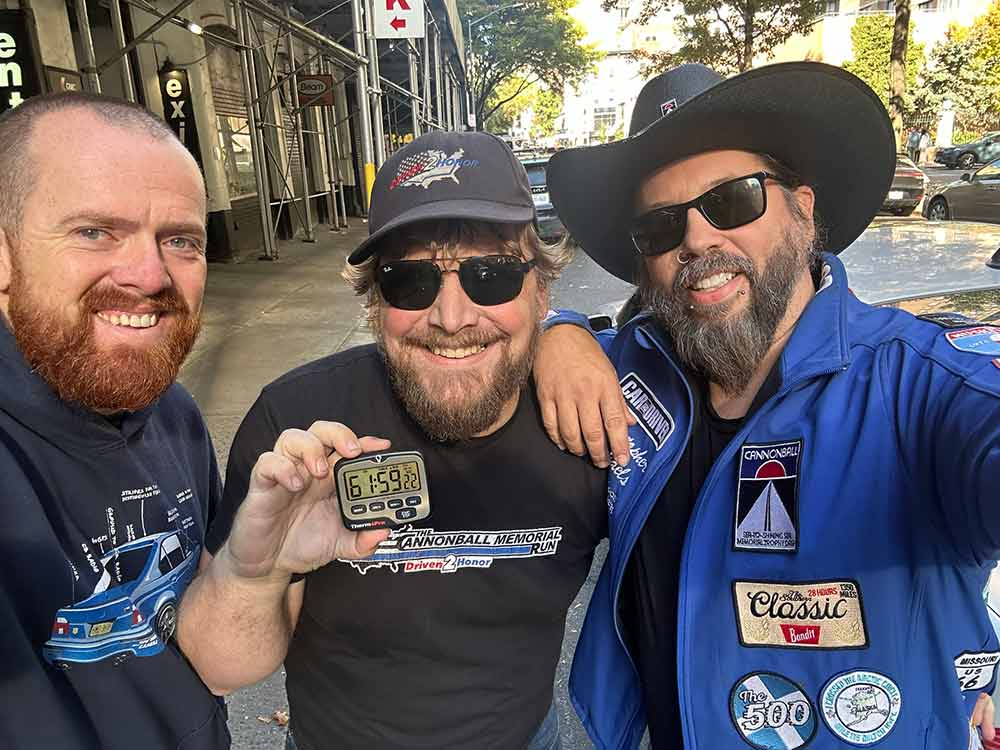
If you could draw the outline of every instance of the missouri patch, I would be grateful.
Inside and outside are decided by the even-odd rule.
[[[956,672],[962,691],[979,691],[984,690],[993,682],[997,665],[1000,661],[1000,652],[970,652],[966,651],[957,656],[954,661]]]
[[[648,386],[633,372],[629,372],[620,381],[622,393],[630,410],[634,415],[643,431],[649,436],[656,446],[657,450],[661,449],[674,430],[675,423],[673,417],[659,401]]]
[[[737,550],[795,552],[798,545],[798,479],[803,440],[763,444],[745,444],[741,448],[733,546]]]
[[[859,649],[868,647],[868,638],[859,584],[853,581],[822,581],[791,584],[767,581],[734,581],[732,585],[734,606],[741,645],[748,647],[767,647],[809,649]]]
[[[800,686],[782,675],[770,672],[755,672],[740,678],[730,691],[730,716],[738,732],[746,743],[761,750],[793,750],[804,747],[810,742],[815,734],[818,722],[813,704]]]
[[[1000,326],[978,326],[960,330],[946,331],[944,335],[952,347],[960,351],[997,357],[1000,353]]]

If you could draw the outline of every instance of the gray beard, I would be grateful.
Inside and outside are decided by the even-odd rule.
[[[380,331],[376,331],[377,344],[385,362],[393,389],[406,411],[430,439],[439,442],[454,442],[467,440],[488,430],[499,418],[504,406],[521,391],[528,381],[539,334],[536,325],[527,352],[516,359],[509,349],[510,338],[503,339],[496,344],[505,348],[493,372],[479,371],[452,376],[446,381],[428,386],[426,380],[421,377],[411,352],[404,349],[403,356],[393,357],[386,349]],[[477,343],[465,337],[436,337],[435,341],[461,346]],[[430,342],[403,340],[404,344],[412,346],[425,345]]]
[[[681,268],[670,291],[654,285],[645,273],[640,287],[644,304],[670,335],[678,358],[686,367],[717,385],[727,394],[737,395],[746,389],[773,341],[776,329],[786,314],[798,277],[807,270],[811,243],[805,233],[787,229],[771,258],[760,275],[746,257],[717,252],[697,258]],[[690,310],[687,285],[691,280],[724,270],[740,270],[749,280],[749,305],[739,315],[727,316],[728,306],[707,312]]]

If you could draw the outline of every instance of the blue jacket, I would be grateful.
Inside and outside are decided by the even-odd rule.
[[[968,717],[978,692],[993,689],[1000,651],[982,596],[1000,545],[1000,327],[950,329],[894,309],[872,308],[850,294],[843,265],[828,255],[822,285],[802,315],[779,360],[781,382],[778,392],[750,417],[715,462],[694,505],[683,550],[678,603],[678,683],[686,750],[761,748],[826,750],[850,745],[911,750],[965,748],[970,738]],[[637,748],[646,723],[640,684],[617,617],[623,573],[642,527],[688,442],[692,409],[691,392],[672,358],[669,341],[650,318],[638,318],[619,331],[599,335],[620,376],[624,394],[640,423],[630,428],[632,461],[609,474],[610,552],[594,592],[574,660],[570,688],[573,703],[598,749]],[[549,321],[573,322],[572,314]]]

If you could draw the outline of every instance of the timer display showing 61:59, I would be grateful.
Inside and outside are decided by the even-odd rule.
[[[355,500],[391,494],[404,491],[419,491],[421,486],[416,462],[411,462],[383,467],[369,468],[346,472],[343,477],[350,500]]]

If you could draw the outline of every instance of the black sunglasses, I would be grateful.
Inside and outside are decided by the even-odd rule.
[[[631,232],[633,243],[640,254],[648,256],[663,254],[676,248],[683,241],[686,230],[687,216],[689,208],[696,208],[712,226],[724,230],[733,229],[750,223],[760,218],[766,212],[767,200],[765,181],[770,179],[787,185],[785,180],[764,171],[723,182],[686,203],[655,208],[641,215],[633,221]]]
[[[457,271],[462,289],[473,303],[483,306],[493,306],[509,302],[520,294],[525,276],[535,264],[535,259],[523,261],[515,256],[507,255],[488,255],[466,258],[459,261]],[[398,260],[382,262],[376,270],[376,278],[382,297],[390,306],[405,310],[424,310],[433,304],[440,290],[443,271],[434,260]]]

